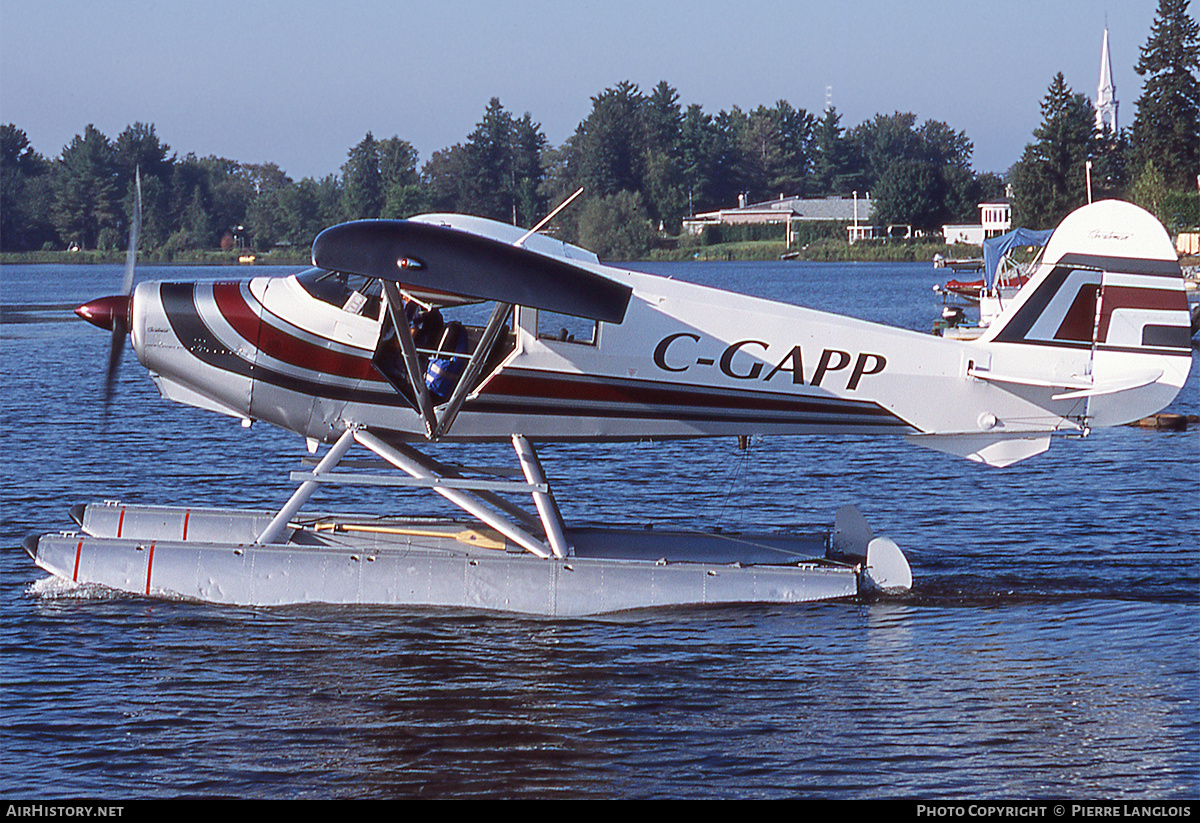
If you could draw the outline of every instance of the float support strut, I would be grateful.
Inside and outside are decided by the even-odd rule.
[[[542,522],[548,541],[555,556],[564,559],[570,551],[565,537],[562,516],[551,493],[534,490],[532,496]],[[533,447],[523,435],[513,435],[512,440],[527,481],[532,484],[549,488],[539,460]]]
[[[517,544],[539,557],[546,558],[552,555],[546,544],[495,514],[470,495],[458,489],[434,485],[435,491],[479,520],[495,529]],[[368,431],[360,430],[353,433],[354,439],[394,466],[416,478],[427,479],[437,478],[437,474],[428,467],[411,457],[402,453]]]
[[[300,485],[280,511],[257,537],[255,543],[260,545],[276,542],[282,536],[290,521],[321,484],[316,481],[305,481]],[[348,427],[314,469],[313,474],[317,475],[327,472],[336,467],[354,442],[354,428]]]

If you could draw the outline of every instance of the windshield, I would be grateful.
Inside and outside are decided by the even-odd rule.
[[[381,285],[378,279],[355,274],[312,268],[296,275],[296,279],[305,290],[315,298],[351,313],[365,316],[374,319],[378,319],[381,302]]]

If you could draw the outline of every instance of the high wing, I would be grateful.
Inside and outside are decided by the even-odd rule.
[[[313,265],[411,285],[613,323],[623,322],[632,289],[558,257],[549,256],[488,237],[437,224],[404,220],[375,220],[346,223],[324,230],[315,240],[312,252]]]

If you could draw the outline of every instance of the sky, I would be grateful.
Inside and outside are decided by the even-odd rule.
[[[783,99],[820,117],[829,97],[847,129],[880,113],[905,112],[946,123],[972,140],[974,169],[1003,174],[1018,158],[1041,120],[1040,107],[1055,74],[1061,71],[1072,90],[1096,99],[1103,32],[1107,24],[1121,127],[1132,124],[1144,80],[1133,69],[1154,19],[1158,0],[890,0],[804,0],[543,2],[539,0],[441,0],[437,2],[270,0],[0,0],[0,121],[23,129],[35,150],[52,159],[90,123],[114,140],[132,122],[151,123],[176,155],[219,156],[246,163],[274,162],[294,179],[338,173],[350,149],[370,131],[377,138],[397,136],[414,144],[422,164],[436,151],[466,140],[494,96],[516,117],[529,112],[554,147],[566,140],[591,110],[591,98],[626,80],[648,93],[662,79],[678,90],[681,105],[698,104],[712,116],[736,106],[747,111]]]

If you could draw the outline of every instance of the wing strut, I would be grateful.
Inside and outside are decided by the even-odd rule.
[[[439,439],[448,432],[470,390],[474,388],[482,370],[496,344],[505,319],[514,306],[509,303],[499,302],[494,309],[478,345],[472,354],[467,367],[438,418],[437,428],[432,439]]]
[[[403,357],[410,384],[417,401],[419,411],[425,422],[427,438],[435,440],[438,430],[438,422],[434,411],[432,399],[423,378],[414,341],[408,331],[409,325],[401,309],[404,304],[397,283],[383,279],[382,284],[387,298],[388,310]]]
[[[502,302],[497,303],[479,342],[468,358],[468,365],[439,414],[425,382],[416,347],[411,335],[407,333],[408,323],[399,307],[403,306],[403,299],[397,283],[385,280],[382,285],[387,299],[388,310],[402,353],[409,384],[417,403],[418,410],[424,420],[427,440],[436,441],[448,433],[467,396],[476,385],[498,341],[506,319],[513,308],[513,304]]]
[[[491,512],[476,499],[460,488],[455,488],[458,484],[438,476],[425,461],[416,458],[420,455],[411,450],[406,454],[394,448],[378,437],[366,431],[360,431],[355,434],[355,439],[389,463],[421,481],[427,481],[436,492],[509,539],[539,557],[560,556],[557,551],[547,549],[546,543]],[[536,488],[534,484],[517,484],[523,489],[535,493],[548,493],[548,487]]]

